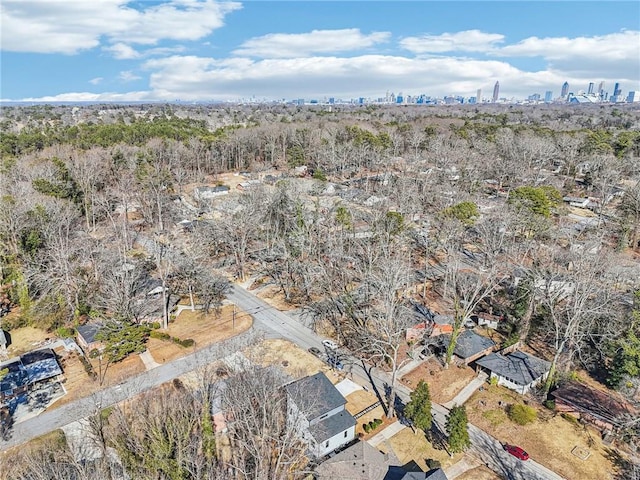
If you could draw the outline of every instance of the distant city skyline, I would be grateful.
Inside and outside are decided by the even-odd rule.
[[[556,99],[580,92],[603,99],[605,92],[617,102],[637,97],[628,93],[640,91],[640,2],[475,2],[282,1],[218,2],[211,0],[168,0],[139,1],[117,0],[70,0],[65,2],[5,0],[0,4],[1,48],[0,100],[5,101],[93,102],[162,101],[277,101],[296,99],[380,99],[387,92],[404,93],[404,98],[463,98],[483,102],[504,99]],[[594,8],[605,8],[609,15],[593,15]],[[562,87],[565,81],[570,86],[565,94]]]

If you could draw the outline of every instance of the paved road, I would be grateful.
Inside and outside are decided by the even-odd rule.
[[[323,349],[322,338],[313,331],[239,286],[233,286],[228,298],[241,308],[254,316],[254,326],[264,331],[267,336],[287,338],[303,348],[315,347]],[[470,423],[469,430],[473,451],[483,463],[507,480],[564,480],[561,476],[531,460],[523,462],[504,451],[499,441]],[[387,373],[364,364],[359,359],[342,354],[341,359],[354,378],[361,384],[369,384],[384,398],[385,388],[391,383]],[[444,429],[448,408],[434,403],[433,410],[434,419]],[[408,402],[411,390],[400,384],[397,388],[397,394],[401,401]]]
[[[205,347],[194,353],[157,367],[130,378],[122,383],[104,389],[92,395],[43,413],[37,416],[14,425],[11,437],[8,441],[0,441],[0,451],[19,445],[39,436],[57,429],[93,414],[98,410],[113,405],[180,376],[209,364],[213,361],[228,355],[230,351],[236,351],[251,343],[256,333],[250,330],[226,341]]]
[[[15,425],[11,439],[6,442],[0,440],[0,450],[4,450],[88,416],[100,409],[115,404],[210,363],[226,355],[231,350],[236,351],[249,344],[255,336],[255,330],[262,331],[268,338],[285,338],[305,349],[312,347],[323,349],[322,338],[313,331],[239,286],[234,285],[227,297],[254,318],[254,329],[224,342],[206,347],[194,353],[135,376],[118,385],[107,388],[98,393],[44,413],[39,416]],[[473,450],[485,464],[508,480],[564,480],[560,476],[531,460],[522,462],[504,451],[500,442],[473,425],[468,425]],[[369,383],[381,398],[390,382],[388,374],[365,364],[354,357],[343,355],[342,359],[354,380],[365,385]],[[443,428],[448,410],[444,406],[433,404],[433,419]],[[397,395],[402,402],[407,402],[411,391],[403,385],[397,385]]]

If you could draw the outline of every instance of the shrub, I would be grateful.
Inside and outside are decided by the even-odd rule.
[[[561,417],[573,424],[577,426],[579,423],[578,419],[572,415],[571,415],[567,413],[563,413],[562,412]]]
[[[149,335],[153,338],[154,338],[167,341],[167,340],[171,340],[172,337],[168,334],[164,332],[161,332],[156,330],[152,330]]]
[[[553,411],[554,409],[555,411],[555,401],[550,399],[544,401],[544,406],[548,409]]]
[[[435,459],[427,459],[426,463],[428,467],[430,470],[435,469],[441,468],[441,462]]]
[[[516,423],[520,425],[526,425],[533,422],[537,419],[537,413],[535,409],[526,405],[520,404],[515,404],[510,407],[508,411],[508,415],[511,420]]]
[[[494,376],[495,377],[490,377],[490,379],[489,381],[490,385],[495,386],[498,384],[498,378]]]
[[[80,355],[79,358],[86,372],[92,380],[96,380],[97,379],[97,375],[89,361],[82,355]]]
[[[180,345],[186,348],[192,347],[195,343],[196,342],[192,339],[186,339],[181,341]]]
[[[151,328],[151,329],[156,330],[160,328],[161,328],[161,324],[158,322],[156,321],[149,324]]]
[[[377,418],[373,420],[375,427],[381,426],[380,425],[383,423],[382,419]]]
[[[369,424],[365,423],[364,425],[363,423],[363,428],[365,432],[365,433],[369,433],[370,429]]]
[[[74,336],[75,332],[74,328],[68,327],[59,327],[56,331],[56,335],[61,338],[70,338]]]

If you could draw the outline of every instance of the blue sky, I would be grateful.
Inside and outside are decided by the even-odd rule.
[[[640,2],[553,2],[311,1],[280,1],[218,2],[209,0],[132,1],[121,0],[1,0],[0,100],[58,101],[221,100],[261,99],[382,97],[387,93],[474,96],[479,88],[488,99],[496,81],[500,82],[502,96],[520,98],[551,90],[556,97],[564,80],[569,82],[571,91],[587,90],[589,82],[605,82],[605,89],[612,93],[614,82],[620,82],[623,92],[640,89]]]

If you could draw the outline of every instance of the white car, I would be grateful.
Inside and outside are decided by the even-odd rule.
[[[336,350],[338,349],[338,345],[334,342],[330,340],[323,340],[322,343],[325,347],[326,348],[330,350]]]

